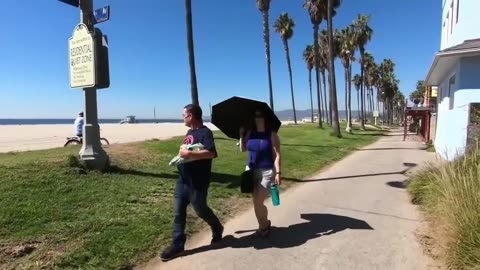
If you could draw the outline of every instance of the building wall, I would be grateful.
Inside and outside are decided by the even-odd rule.
[[[480,0],[442,0],[443,4],[442,27],[441,50],[463,43],[466,40],[479,38],[480,36],[478,29],[480,29],[480,19],[478,12],[480,9]]]
[[[444,81],[439,88],[439,100],[437,116],[437,129],[435,137],[435,146],[437,153],[445,159],[450,160],[454,159],[458,155],[464,153],[467,137],[467,129],[469,118],[469,107],[470,103],[480,102],[480,77],[478,72],[480,65],[480,57],[470,57],[461,59],[456,67],[451,71],[449,76]],[[449,81],[452,76],[455,76],[455,84],[451,85],[449,94]]]

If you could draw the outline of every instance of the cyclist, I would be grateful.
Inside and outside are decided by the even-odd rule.
[[[75,120],[74,125],[75,131],[75,135],[80,138],[84,137],[83,136],[84,117],[84,115],[83,111],[79,113],[78,116]]]

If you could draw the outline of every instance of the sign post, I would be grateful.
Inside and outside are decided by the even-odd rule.
[[[377,120],[379,116],[379,110],[378,112],[377,110],[373,112],[373,114],[375,122],[376,123],[374,123],[376,127],[377,125]]]
[[[84,89],[85,105],[85,123],[83,133],[84,138],[82,148],[79,154],[81,159],[85,161],[90,168],[99,170],[103,170],[107,166],[108,160],[108,156],[102,147],[100,141],[100,131],[98,123],[96,78],[97,76],[96,64],[97,56],[96,48],[93,36],[94,27],[94,22],[92,14],[93,4],[93,0],[79,0],[80,14],[80,24],[76,27],[70,43],[70,80],[71,87],[80,87]]]

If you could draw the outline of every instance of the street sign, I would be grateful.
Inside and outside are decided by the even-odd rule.
[[[59,1],[70,5],[75,7],[79,7],[79,0],[59,0]]]
[[[106,6],[104,7],[93,11],[93,14],[94,24],[97,24],[109,20],[110,16],[110,6]]]
[[[80,24],[75,27],[72,37],[69,40],[69,56],[70,78],[70,88],[83,88],[94,87],[96,82],[96,61],[95,46],[94,40],[86,25],[84,24]]]

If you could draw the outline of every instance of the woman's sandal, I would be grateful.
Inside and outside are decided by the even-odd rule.
[[[269,224],[267,228],[263,229],[261,229],[257,230],[256,235],[257,236],[263,238],[267,238],[269,235],[271,231],[271,221],[269,221]]]

